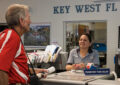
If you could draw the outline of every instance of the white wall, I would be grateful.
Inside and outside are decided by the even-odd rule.
[[[29,5],[31,9],[31,17],[32,23],[50,22],[51,24],[51,42],[55,41],[59,42],[57,43],[63,47],[64,47],[64,28],[64,21],[80,21],[97,20],[103,20],[107,21],[107,67],[110,67],[112,71],[113,70],[114,70],[113,56],[114,57],[117,50],[118,42],[118,27],[120,24],[120,1],[117,1],[113,0],[113,2],[107,2],[97,3],[103,5],[100,8],[100,12],[93,12],[87,13],[83,12],[81,13],[77,13],[74,6],[77,5],[94,4],[98,4],[91,1],[95,1],[93,0],[0,0],[0,23],[1,23],[5,22],[5,18],[4,18],[6,7],[7,9],[8,5],[15,3],[20,3]],[[70,13],[58,14],[53,14],[53,7],[56,6],[67,6],[69,5],[71,6],[70,11]],[[115,7],[117,8],[117,11],[112,11],[106,12],[105,9],[106,3],[115,3]]]

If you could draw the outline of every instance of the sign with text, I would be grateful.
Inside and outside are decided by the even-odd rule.
[[[69,6],[71,5],[65,6],[54,6],[53,9],[53,14],[67,14],[71,12],[70,10],[73,6],[74,8],[77,14],[78,13],[84,13],[82,12],[86,13],[99,12],[101,11],[101,7],[104,5],[100,3],[94,3],[92,4],[79,5]],[[107,12],[113,11],[117,11],[118,9],[116,3],[106,3],[104,7],[106,7],[103,9]]]

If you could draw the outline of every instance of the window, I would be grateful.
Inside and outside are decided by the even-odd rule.
[[[64,45],[66,46],[64,46],[67,52],[69,53],[71,49],[72,50],[74,48],[79,47],[79,36],[83,33],[90,33],[92,37],[93,42],[92,43],[93,49],[94,49],[98,50],[100,61],[100,67],[105,67],[106,65],[107,53],[106,55],[107,47],[107,21],[101,20],[92,20],[90,21],[65,21],[65,35],[64,40],[65,38],[65,43]],[[119,46],[120,48],[120,43]]]

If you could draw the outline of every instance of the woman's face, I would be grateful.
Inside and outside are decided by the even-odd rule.
[[[86,35],[82,35],[80,38],[79,43],[80,49],[88,49],[91,44],[87,36]]]

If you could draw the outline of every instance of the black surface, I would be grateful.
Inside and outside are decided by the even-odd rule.
[[[115,59],[115,71],[117,75],[118,78],[120,78],[120,54],[116,54]]]

